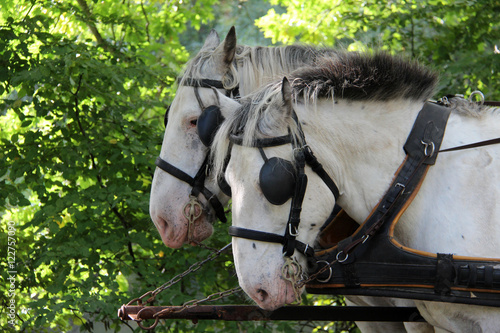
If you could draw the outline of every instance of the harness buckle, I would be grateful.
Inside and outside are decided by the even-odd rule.
[[[424,146],[424,155],[427,157],[431,157],[434,153],[435,149],[435,145],[434,142],[430,141],[431,142],[426,142],[422,140],[421,141],[421,142]],[[428,150],[430,146],[430,153]]]
[[[406,187],[404,184],[400,183],[396,183],[395,185],[396,187],[400,187],[401,189],[400,195],[401,194],[403,194],[406,188]]]
[[[370,237],[370,235],[368,234],[366,234],[362,236],[363,241],[362,242],[361,244],[364,244]]]
[[[295,228],[295,232],[292,232],[292,226],[293,228],[292,224],[288,224],[288,231],[290,236],[297,237],[299,235],[299,231],[298,230],[296,226]]]

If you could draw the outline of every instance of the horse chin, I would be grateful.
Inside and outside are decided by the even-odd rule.
[[[177,249],[187,243],[194,245],[201,242],[211,236],[213,232],[213,227],[205,213],[204,213],[195,221],[191,231],[191,237],[189,237],[188,221],[186,219],[183,215],[173,216],[173,219],[168,220],[160,216],[154,216],[153,221],[160,235],[163,242],[167,247]]]
[[[200,243],[211,236],[213,232],[213,226],[210,219],[205,217],[205,214],[203,214],[200,219],[199,219],[195,221],[195,225],[192,232],[191,239],[188,239],[187,234],[186,237],[186,242],[190,243],[192,245],[197,245],[197,243]]]
[[[291,304],[297,301],[293,287],[291,283],[280,278],[276,277],[272,282],[266,284],[266,287],[262,284],[257,284],[256,286],[248,287],[245,286],[244,282],[240,281],[240,284],[249,297],[261,308],[265,310],[272,311],[288,304]],[[303,288],[299,291],[302,292]]]

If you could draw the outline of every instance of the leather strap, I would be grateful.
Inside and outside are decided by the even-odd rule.
[[[496,138],[496,139],[487,140],[471,144],[464,145],[446,149],[438,151],[441,152],[448,152],[452,151],[463,150],[472,148],[476,148],[488,145],[499,144],[500,144],[500,138]]]
[[[255,230],[232,226],[230,226],[228,231],[229,235],[233,237],[237,237],[251,240],[255,240],[265,242],[276,243],[280,244],[285,245],[285,236],[280,235],[272,233],[264,232]],[[308,257],[314,257],[314,249],[307,244],[296,240],[294,246],[296,250]]]
[[[223,84],[221,80],[203,79],[187,78],[183,81],[182,78],[178,78],[178,83],[182,83],[182,85],[187,86],[196,87],[211,88],[213,87],[219,89],[225,89]]]
[[[286,135],[282,136],[269,138],[254,139],[250,147],[263,148],[272,147],[291,143],[292,139],[290,135]],[[234,134],[230,134],[229,139],[231,143],[242,146],[243,142],[243,138],[241,136]]]
[[[206,171],[208,163],[208,154],[201,166],[196,176],[192,177],[183,171],[159,157],[157,157],[155,163],[159,168],[175,177],[176,178],[188,184],[192,187],[192,195],[197,196],[200,192],[210,204],[214,210],[217,217],[223,222],[227,222],[223,205],[213,193],[204,186],[204,182],[206,175]]]
[[[160,157],[157,157],[155,164],[157,166],[164,171],[170,174],[176,178],[192,186],[194,185],[194,178],[189,175],[188,174],[169,163],[164,160]]]
[[[317,159],[310,148],[311,147],[306,147],[305,152],[305,156],[306,162],[311,168],[324,182],[333,194],[337,202],[340,195],[339,189],[331,177],[327,173],[324,169],[322,165]]]
[[[209,79],[203,79],[187,78],[183,81],[182,78],[178,78],[177,80],[179,84],[182,82],[184,86],[198,87],[207,88],[213,88],[222,89],[226,90],[226,97],[240,98],[239,89],[239,85],[232,89],[226,89],[223,84],[222,81]]]

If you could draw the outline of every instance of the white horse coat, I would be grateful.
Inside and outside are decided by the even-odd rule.
[[[305,73],[314,78],[304,83],[300,94],[296,92],[293,104],[286,88],[278,84],[266,88],[252,99],[245,101],[244,106],[221,126],[214,143],[216,171],[222,173],[229,145],[228,134],[243,131],[243,146],[233,145],[231,151],[231,158],[224,174],[232,190],[233,225],[240,227],[273,233],[283,234],[289,212],[290,202],[280,206],[271,205],[264,197],[259,185],[259,171],[264,163],[258,149],[250,147],[255,137],[274,137],[286,134],[287,128],[296,131],[290,112],[292,106],[301,123],[307,142],[341,191],[338,203],[357,222],[362,223],[387,189],[398,167],[404,159],[403,145],[424,102],[430,92],[420,87],[411,92],[412,86],[417,81],[404,78],[398,81],[398,73],[409,69],[404,65],[391,69],[394,64],[391,60],[372,70],[373,76],[384,74],[383,82],[363,83],[364,57],[357,66],[347,55],[347,73],[340,70],[342,63],[328,62],[324,68],[331,83],[314,81],[319,72]],[[431,167],[416,197],[396,227],[395,236],[401,244],[421,251],[447,253],[477,257],[500,258],[500,205],[496,204],[500,198],[500,145],[493,145],[474,149],[440,154],[435,165]],[[284,262],[281,245],[233,237],[233,251],[240,284],[247,294],[263,308],[273,309],[296,300],[292,284],[283,278],[281,271]],[[426,320],[438,331],[463,332],[496,332],[500,326],[500,308],[422,301],[415,301],[416,305]],[[442,149],[494,138],[500,133],[500,111],[491,109],[482,110],[471,104],[455,99],[443,142]],[[303,203],[298,240],[308,244],[313,243],[323,222],[330,212],[334,200],[329,190],[316,175],[306,168],[309,181]],[[264,149],[267,156],[293,160],[291,146],[287,145]],[[409,330],[429,329],[424,325],[406,325]],[[304,267],[305,259],[300,255],[294,254]],[[409,305],[403,300],[394,300],[390,303]],[[426,75],[411,67],[415,76]],[[386,71],[394,71],[396,78],[386,75]],[[294,80],[300,80],[302,73],[294,74]],[[321,97],[330,93],[335,99]],[[344,90],[337,88],[335,79]],[[395,91],[386,91],[389,86]]]

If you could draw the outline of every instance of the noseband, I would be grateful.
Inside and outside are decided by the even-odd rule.
[[[234,237],[273,243],[278,243],[283,245],[283,253],[285,257],[291,257],[296,250],[308,257],[314,257],[314,251],[312,247],[296,239],[299,234],[300,213],[302,209],[302,205],[307,185],[307,176],[304,172],[305,164],[309,165],[316,174],[320,177],[330,190],[337,201],[339,194],[339,190],[335,183],[327,173],[314,155],[311,149],[306,143],[304,134],[295,112],[293,112],[293,118],[298,127],[300,139],[293,137],[290,133],[290,129],[288,135],[279,137],[259,139],[254,140],[252,147],[258,148],[260,151],[265,163],[261,170],[260,184],[263,194],[271,203],[280,205],[284,203],[282,199],[286,198],[286,202],[290,197],[280,198],[280,195],[270,191],[280,191],[280,187],[286,184],[278,184],[281,186],[269,186],[269,184],[263,184],[262,174],[267,164],[276,158],[267,159],[263,151],[263,147],[269,147],[278,146],[286,144],[292,144],[294,155],[293,167],[295,184],[291,196],[291,208],[284,235],[265,232],[233,226],[229,227],[229,234]],[[242,145],[242,141],[241,137],[231,133],[230,138],[230,142],[238,145]],[[296,147],[295,142],[303,142],[303,147]],[[273,176],[272,174],[266,178],[272,182]],[[285,171],[289,172],[291,168],[285,167]],[[279,170],[273,163],[273,169]],[[271,201],[277,196],[276,202]],[[284,163],[291,163],[285,160]],[[274,187],[273,190],[268,189]]]
[[[227,222],[223,206],[217,196],[205,187],[205,180],[207,175],[211,168],[209,160],[210,150],[209,148],[204,160],[195,176],[192,177],[183,171],[159,157],[155,161],[156,166],[178,179],[190,185],[192,189],[190,196],[190,201],[184,209],[188,208],[190,209],[199,204],[196,199],[201,193],[214,210],[216,215],[220,221]],[[224,89],[226,90],[226,96],[231,97],[235,97],[239,95],[238,88],[230,90],[224,88],[222,81],[207,79],[199,79],[187,78],[178,82],[184,86],[189,86],[194,87],[197,100],[202,112],[216,110],[221,117],[219,108],[215,106],[204,107],[198,92],[198,88]],[[207,145],[203,137],[201,137],[204,144]],[[217,130],[214,127],[213,131]],[[212,135],[215,133],[209,133]]]

